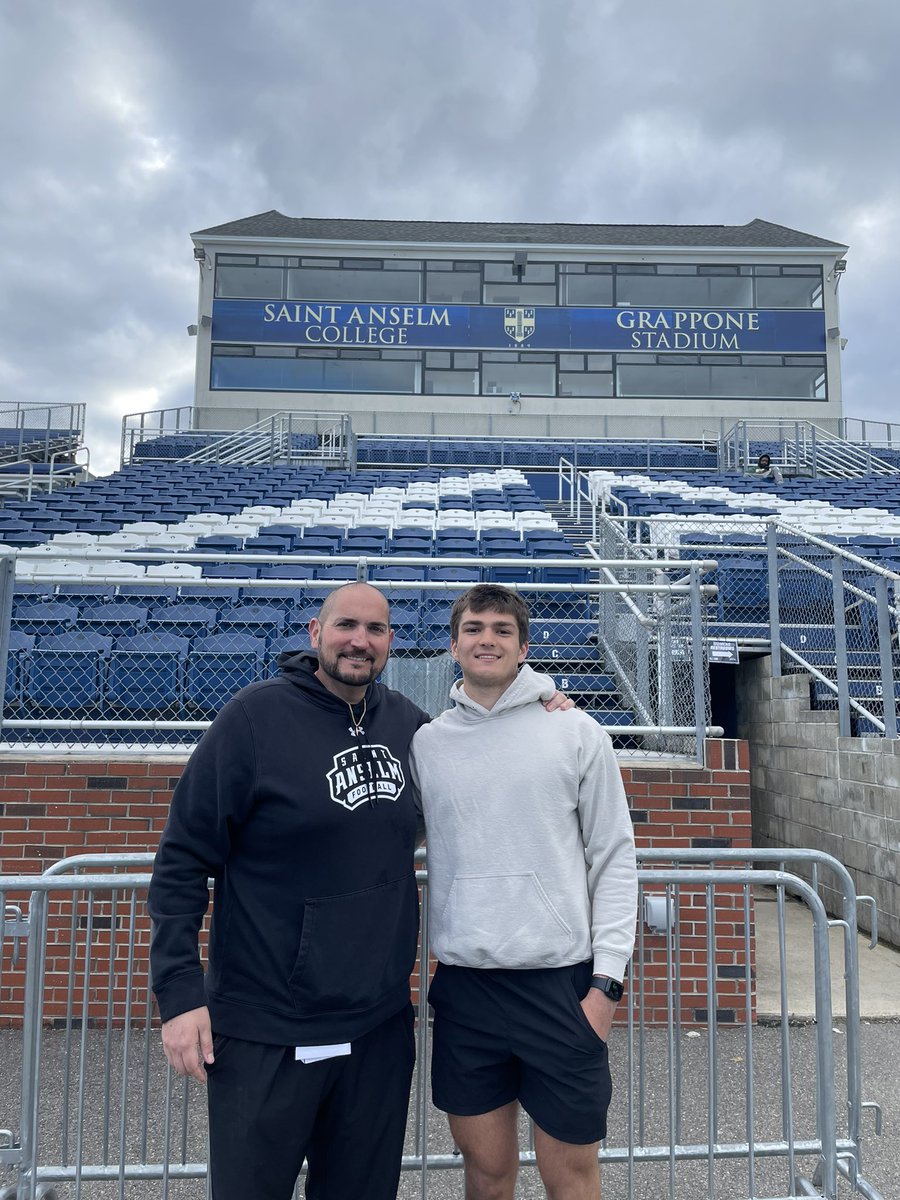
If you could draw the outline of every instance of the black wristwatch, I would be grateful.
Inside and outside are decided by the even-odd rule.
[[[603,993],[612,1001],[617,1002],[621,999],[624,989],[623,984],[607,976],[593,976],[591,982],[590,987],[595,988]]]

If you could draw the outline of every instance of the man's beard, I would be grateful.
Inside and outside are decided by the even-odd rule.
[[[319,664],[321,668],[328,676],[337,681],[350,686],[361,686],[373,682],[385,665],[373,659],[367,659],[369,669],[367,674],[362,674],[351,666],[343,667],[345,656],[335,655],[324,656],[320,649],[319,654]]]

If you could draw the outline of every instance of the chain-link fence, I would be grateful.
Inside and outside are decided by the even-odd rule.
[[[65,436],[75,444],[80,444],[83,438],[85,415],[85,405],[81,403],[61,403],[44,405],[17,404],[0,408],[0,448],[19,455],[32,451],[41,451],[60,438]]]
[[[2,734],[5,746],[65,748],[192,745],[224,702],[241,687],[276,674],[279,653],[310,648],[309,624],[327,591],[348,580],[366,580],[383,590],[390,603],[394,640],[384,679],[433,715],[445,708],[456,667],[449,653],[449,612],[456,597],[477,582],[497,582],[517,589],[528,602],[531,618],[529,659],[609,732],[618,748],[638,756],[662,753],[701,757],[709,719],[708,685],[702,658],[704,628],[702,576],[688,563],[658,564],[653,571],[616,561],[507,557],[383,558],[230,554],[226,563],[213,554],[185,553],[176,559],[146,551],[116,558],[61,562],[42,558],[28,580],[15,577],[12,555],[1,564],[6,594],[0,669],[5,655],[6,687]]]
[[[811,697],[815,707],[838,710],[841,735],[897,735],[897,703],[900,698],[900,645],[897,638],[900,613],[900,574],[856,552],[782,525],[770,529],[769,571],[777,574],[777,607],[773,613],[772,641],[778,655],[775,673],[807,672],[811,677]],[[881,540],[890,548],[889,539],[872,538],[874,552]]]
[[[900,549],[889,538],[870,536],[867,545],[840,546],[769,518],[749,516],[658,514],[631,516],[611,504],[608,511],[594,512],[595,552],[602,557],[634,557],[633,577],[652,572],[661,561],[668,564],[673,557],[695,562],[702,583],[717,585],[700,593],[710,661],[736,662],[739,645],[749,650],[772,649],[776,656],[774,674],[809,672],[813,707],[837,710],[842,735],[896,735],[900,680],[898,617],[900,613],[900,573],[883,563],[895,565]]]
[[[54,489],[74,481],[90,461],[89,449],[83,445],[85,404],[27,405],[23,404],[0,410],[0,499],[11,496],[30,501],[36,492],[52,493]]]
[[[655,569],[678,558],[694,565],[705,585],[712,585],[702,594],[705,637],[717,639],[738,639],[743,642],[769,642],[769,586],[766,550],[766,519],[737,513],[729,516],[700,514],[692,516],[662,513],[643,516],[615,516],[610,513],[599,514],[595,544],[600,555],[631,556],[644,564],[644,570]]]

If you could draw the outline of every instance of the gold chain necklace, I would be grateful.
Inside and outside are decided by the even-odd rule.
[[[364,696],[363,703],[363,710],[358,721],[355,717],[352,704],[347,702],[348,707],[352,724],[349,732],[356,737],[361,737],[366,734],[362,726],[365,719],[367,708],[367,702]]]

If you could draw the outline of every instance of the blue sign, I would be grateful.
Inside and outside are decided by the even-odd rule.
[[[825,317],[823,311],[624,307],[614,308],[345,303],[219,299],[213,305],[212,337],[215,342],[298,345],[306,347],[447,348],[615,352],[619,351],[748,353],[822,353],[826,347]]]

